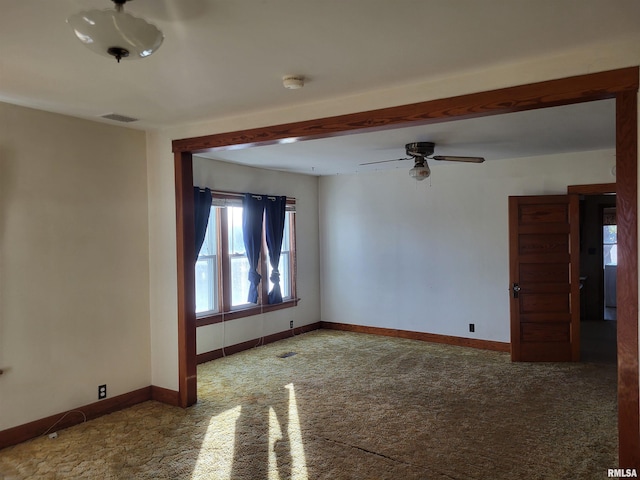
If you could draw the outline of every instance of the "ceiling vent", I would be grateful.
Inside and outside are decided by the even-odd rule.
[[[138,121],[138,119],[118,114],[112,113],[108,114],[106,114],[101,116],[101,117],[106,119],[120,122],[127,123]]]

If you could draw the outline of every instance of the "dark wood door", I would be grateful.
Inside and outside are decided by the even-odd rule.
[[[551,196],[509,197],[511,342],[512,361],[578,361],[580,356],[579,331],[580,326],[579,295],[579,203],[577,195],[559,195]]]

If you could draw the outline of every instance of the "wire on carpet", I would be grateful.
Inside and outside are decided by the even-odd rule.
[[[83,423],[86,423],[87,419],[85,413],[79,410],[74,410],[66,412],[60,419],[59,419],[45,431],[42,435],[43,436],[47,435],[51,430],[70,414],[73,413],[80,413],[83,417]]]

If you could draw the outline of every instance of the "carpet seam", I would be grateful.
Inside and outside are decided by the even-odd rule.
[[[392,462],[418,468],[422,470],[432,472],[454,480],[460,480],[456,477],[453,477],[445,473],[429,467],[394,458],[362,447],[337,440],[322,436],[317,436],[316,434],[315,438],[320,439],[339,445],[359,450],[366,453],[388,460]],[[472,477],[466,477],[467,479]]]

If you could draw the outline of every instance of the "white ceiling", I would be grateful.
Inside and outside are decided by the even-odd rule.
[[[162,47],[147,59],[118,63],[87,50],[75,37],[64,19],[80,10],[112,7],[110,0],[0,0],[0,101],[112,123],[98,117],[111,112],[140,119],[129,127],[147,129],[168,127],[274,108],[284,108],[403,85],[408,85],[502,63],[558,53],[587,45],[600,45],[640,36],[640,0],[134,0],[125,9],[154,23],[166,34]],[[291,146],[286,154],[274,147],[263,147],[258,161],[254,148],[238,152],[217,152],[217,158],[260,164],[268,156],[271,167],[328,173],[354,170],[362,157],[369,160],[402,157],[404,142],[420,140],[436,141],[440,154],[483,155],[489,158],[529,155],[554,146],[588,149],[611,146],[609,133],[597,131],[604,115],[611,115],[611,106],[566,113],[572,122],[549,120],[550,111],[522,113],[517,122],[484,119],[455,122],[416,129],[346,137]],[[307,79],[305,88],[294,91],[283,89],[280,78],[287,74],[303,74]],[[345,157],[359,159],[346,166]],[[366,149],[355,153],[358,143]]]

